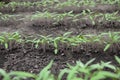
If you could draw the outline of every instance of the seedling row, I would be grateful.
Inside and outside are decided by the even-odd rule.
[[[120,80],[120,57],[119,59],[120,51],[119,53],[120,45],[120,13],[119,15],[120,7],[120,0],[43,0],[37,1],[33,0],[25,1],[21,0],[16,1],[12,0],[8,3],[0,2],[0,52],[1,55],[0,58],[0,80]],[[105,62],[109,60],[111,62]]]
[[[53,61],[52,61],[45,67],[43,67],[45,68],[41,70],[40,73],[36,74],[28,73],[29,72],[16,71],[12,71],[8,73],[1,69],[0,70],[0,75],[3,76],[3,80],[21,80],[25,79],[26,80],[26,79],[41,80],[64,80],[62,79],[69,80],[90,80],[88,79],[93,80],[99,80],[104,79],[104,80],[108,79],[115,80],[120,80],[120,67],[112,65],[111,62],[105,62],[101,61],[100,63],[92,64],[95,59],[92,59],[90,60],[84,64],[83,62],[79,61],[78,60],[74,66],[70,64],[67,64],[68,68],[66,68],[62,69],[58,75],[58,76],[51,73],[50,68],[52,67]],[[117,61],[120,66],[120,58],[116,56],[115,55],[116,63]],[[112,71],[106,71],[105,68],[107,68],[108,69]],[[65,78],[64,76],[67,74],[67,75]]]
[[[36,6],[36,8],[42,7],[41,8],[44,10],[42,11],[46,10],[49,10],[50,8],[53,9],[51,8],[57,9],[61,9],[65,7],[74,6],[78,7],[78,8],[84,5],[85,6],[89,6],[94,7],[99,4],[115,5],[119,6],[120,5],[120,1],[118,0],[79,0],[81,1],[77,0],[72,0],[62,1],[56,0],[52,0],[46,1],[48,0],[41,0],[43,1],[31,2],[11,2],[7,4],[6,4],[3,2],[0,3],[1,10],[3,8],[8,8],[9,7],[10,8],[11,6],[13,13],[15,11],[16,7],[20,7],[18,6],[25,7],[29,7],[27,8],[31,7],[31,8],[35,6]]]
[[[1,34],[0,38],[0,42],[2,46],[3,44],[5,48],[8,49],[10,44],[12,44],[12,42],[15,42],[16,44],[20,43],[24,43],[23,46],[25,43],[29,43],[32,44],[35,48],[39,48],[40,46],[41,45],[44,51],[46,49],[46,45],[52,45],[54,48],[54,53],[57,54],[60,46],[68,45],[67,46],[67,47],[78,46],[79,46],[79,45],[84,43],[85,44],[90,43],[95,44],[93,43],[98,43],[104,45],[104,49],[103,51],[109,50],[108,49],[109,47],[116,43],[119,43],[120,41],[120,32],[116,32],[112,33],[111,32],[107,33],[102,33],[98,35],[82,35],[70,36],[71,32],[68,32],[58,37],[51,37],[50,35],[46,36],[39,35],[37,38],[33,38],[32,36],[27,37],[24,39],[23,40],[20,34],[16,32],[16,33],[11,34],[9,33],[5,33]],[[105,38],[106,36],[106,40]]]
[[[31,15],[25,16],[23,16],[23,18],[18,18],[20,19],[16,18],[21,16],[22,17],[22,15],[14,15],[4,14],[0,13],[1,17],[0,15],[0,20],[3,21],[8,21],[12,19],[12,20],[17,21],[28,19],[30,21],[38,20],[43,19],[54,21],[53,24],[56,24],[60,22],[65,20],[70,21],[74,22],[73,23],[77,22],[78,23],[82,21],[87,21],[91,22],[89,24],[95,25],[99,23],[99,24],[103,22],[120,22],[120,17],[118,13],[119,12],[109,13],[99,13],[93,12],[88,9],[87,10],[83,10],[82,13],[78,14],[73,14],[73,11],[72,11],[65,13],[60,13],[62,14],[58,13],[52,13],[45,11],[47,12],[37,12]]]

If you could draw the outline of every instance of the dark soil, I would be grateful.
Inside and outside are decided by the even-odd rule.
[[[120,46],[118,43],[116,48],[116,44],[107,51],[105,52],[104,53],[102,47],[104,46],[95,44],[96,45],[90,44],[86,44],[75,47],[69,48],[71,47],[66,48],[64,47],[60,49],[57,55],[55,55],[53,51],[55,49],[50,46],[51,47],[46,47],[46,48],[45,52],[42,48],[36,49],[29,46],[31,45],[26,45],[23,47],[19,45],[19,47],[15,46],[12,48],[7,50],[2,48],[1,50],[0,48],[0,54],[2,54],[0,58],[0,68],[2,68],[8,71],[13,71],[11,70],[18,71],[25,71],[33,73],[39,73],[41,69],[42,69],[52,60],[54,60],[53,67],[51,69],[52,73],[56,74],[56,76],[59,72],[59,70],[67,67],[66,63],[75,64],[76,61],[80,60],[85,63],[91,59],[96,58],[95,62],[94,63],[100,62],[101,60],[106,62],[111,61],[114,65],[118,66],[118,63],[115,61],[114,56],[120,56],[120,52],[119,51]]]
[[[93,26],[89,20],[85,21],[83,21],[73,22],[68,20],[64,21],[66,20],[56,23],[58,24],[52,24],[55,22],[52,20],[48,20],[40,19],[32,21],[28,20],[19,20],[17,21],[9,19],[11,20],[7,21],[0,21],[1,25],[0,23],[0,32],[5,32],[3,31],[9,32],[13,32],[17,31],[21,33],[21,34],[30,35],[38,34],[45,35],[52,35],[50,34],[57,36],[55,35],[60,35],[65,33],[66,32],[73,32],[73,34],[98,34],[102,32],[107,32],[112,31],[110,32],[119,31],[120,29],[120,22],[106,22],[98,23],[94,25]]]
[[[0,2],[4,2],[6,4],[10,2],[12,0],[0,0]]]
[[[103,51],[104,45],[92,44],[83,44],[77,47],[69,47],[63,46],[65,47],[60,48],[59,52],[56,56],[54,53],[54,48],[50,46],[45,48],[45,52],[41,47],[38,49],[36,49],[32,47],[27,44],[23,46],[24,45],[14,45],[14,47],[10,49],[5,49],[0,46],[0,55],[1,53],[0,60],[0,68],[2,68],[9,72],[10,71],[16,70],[19,71],[25,71],[33,73],[38,73],[52,60],[54,60],[53,66],[51,69],[52,73],[56,74],[56,76],[59,72],[59,70],[67,67],[66,63],[75,64],[76,61],[80,60],[84,62],[84,63],[91,59],[96,58],[95,62],[94,63],[100,62],[101,60],[106,62],[111,61],[114,65],[118,66],[118,65],[114,58],[115,55],[120,56],[120,43],[116,44],[114,44],[109,50],[105,52]],[[7,21],[0,20],[0,33],[3,32],[10,32],[10,33],[18,31],[19,32],[23,35],[34,35],[38,34],[43,35],[50,35],[57,36],[65,33],[66,32],[73,32],[73,35],[82,34],[96,34],[112,31],[110,32],[120,31],[120,22],[112,21],[103,21],[94,25],[90,22],[90,20],[76,22],[72,22],[69,20],[65,20],[61,21],[56,24],[53,24],[54,21],[52,20],[39,19],[37,20],[31,21],[25,18],[26,15],[31,15],[36,12],[33,11],[43,11],[41,7],[37,8],[32,7],[28,8],[19,6],[20,7],[16,7],[15,11],[12,12],[11,8],[6,8],[0,9],[0,12],[5,13],[13,14],[14,15],[19,15],[20,13],[20,16],[15,16],[16,20],[12,19],[11,19]],[[119,11],[119,10],[118,6],[110,5],[97,5],[97,6],[93,8],[89,7],[92,11],[107,13],[116,12],[114,11]],[[75,8],[73,7],[66,7],[66,8],[58,10],[55,10],[49,9],[49,11],[53,12],[53,11],[61,13],[63,12],[67,12],[73,9],[74,13],[80,13],[80,12],[88,7]],[[38,0],[30,0],[33,2]],[[25,1],[24,0],[20,0],[18,1],[23,1]],[[19,0],[14,0],[12,1],[17,1]],[[29,0],[25,0],[26,1],[28,1]]]

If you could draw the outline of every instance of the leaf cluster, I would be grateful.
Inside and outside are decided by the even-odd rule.
[[[79,46],[81,44],[94,43],[92,44],[96,43],[99,43],[103,45],[104,44],[105,46],[104,51],[109,50],[107,49],[115,43],[119,43],[120,41],[120,32],[116,32],[112,33],[111,32],[107,33],[102,33],[98,35],[81,35],[81,34],[74,36],[70,36],[72,32],[68,32],[63,34],[63,35],[57,37],[53,37],[50,35],[47,36],[39,35],[36,38],[31,36],[32,38],[29,38],[30,36],[27,36],[24,40],[18,32],[14,32],[16,33],[4,33],[0,35],[0,44],[5,46],[5,48],[8,48],[9,44],[9,43],[13,42],[20,43],[27,43],[34,44],[32,45],[36,47],[34,48],[39,48],[40,45],[43,46],[43,50],[47,49],[44,47],[47,45],[52,45],[54,48],[54,53],[57,54],[59,49],[59,46],[62,46],[59,44],[62,44],[64,46],[66,43],[67,47]],[[106,40],[105,38],[106,36]]]

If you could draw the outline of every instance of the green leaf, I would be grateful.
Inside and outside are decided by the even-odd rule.
[[[97,73],[96,71],[91,77],[91,79],[89,80],[98,80],[105,79],[105,76],[100,72]]]
[[[19,71],[12,71],[14,72],[10,72],[9,75],[11,76],[15,76],[21,78],[26,78],[24,77],[29,78],[36,78],[36,75],[30,73]]]
[[[5,37],[1,36],[0,37],[1,40],[5,40]]]
[[[86,67],[92,63],[95,59],[94,57],[93,59],[92,59],[85,64]]]
[[[111,72],[105,71],[101,71],[99,72],[95,72],[91,78],[91,80],[99,80],[108,78],[115,79],[113,78],[118,79],[119,79],[119,76],[118,75]]]
[[[35,79],[38,80],[43,80],[45,76],[48,77],[49,80],[48,74],[47,76],[45,75],[49,73],[49,69],[51,68],[53,61],[51,61],[43,70],[39,73],[37,78]]]
[[[77,70],[79,66],[75,66],[74,68],[69,71],[67,78],[67,80],[73,80],[74,77],[76,77]]]
[[[120,58],[116,56],[115,57],[116,61],[120,64]]]
[[[58,48],[58,45],[56,39],[54,42],[54,47],[57,48]]]
[[[40,46],[37,44],[36,43],[35,48],[38,48]]]
[[[107,52],[108,48],[110,48],[111,44],[107,44],[104,49],[105,52],[106,50]]]
[[[5,43],[4,45],[7,50],[8,48],[8,43]]]
[[[100,70],[101,69],[101,65],[98,63],[96,64],[94,64],[90,65],[90,69],[93,70],[97,69]]]
[[[43,80],[48,80],[50,78],[51,72],[49,71],[48,70],[44,76],[43,75]]]
[[[100,73],[104,72],[102,73],[108,78],[110,78],[115,79],[113,78],[118,79],[119,79],[119,76],[116,74],[111,72],[105,71],[103,71]]]
[[[72,32],[65,32],[67,33],[63,34],[63,37],[65,37],[69,36]]]
[[[58,80],[62,80],[62,78],[65,73],[69,73],[69,70],[67,69],[62,69],[64,70],[60,71],[60,74],[58,76]]]
[[[74,78],[71,80],[83,80],[85,79],[79,78]]]
[[[58,49],[55,49],[54,52],[56,55],[58,53]]]
[[[2,69],[0,69],[0,75],[4,77],[3,80],[10,80],[10,76]]]
[[[2,39],[0,39],[0,42],[3,43],[5,41]]]
[[[80,61],[77,61],[77,65],[79,65],[81,67],[85,67],[85,64]]]

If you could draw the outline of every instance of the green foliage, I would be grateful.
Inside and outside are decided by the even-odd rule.
[[[54,77],[53,73],[52,75],[49,69],[51,68],[53,61],[51,61],[38,75],[36,75],[32,73],[25,72],[21,71],[13,71],[9,73],[6,73],[4,70],[0,69],[0,75],[3,76],[3,80],[23,80],[24,79],[31,78],[35,80],[55,80]]]
[[[73,12],[74,11],[72,11],[65,13],[57,14],[59,13],[51,13],[47,11],[45,12],[37,12],[33,15],[32,16],[28,16],[26,17],[31,19],[31,21],[38,19],[42,18],[40,19],[44,18],[42,19],[49,19],[47,20],[51,19],[55,21],[53,24],[55,24],[61,21],[62,21],[67,18],[68,19],[73,19],[75,21],[79,15],[74,15]]]
[[[109,4],[113,5],[114,4],[118,4],[119,6],[120,0],[101,0],[101,3],[104,4]]]
[[[4,6],[5,4],[2,2],[0,2],[0,8]]]
[[[110,13],[100,13],[92,12],[91,10],[87,9],[88,10],[84,10],[79,14],[73,14],[73,11],[68,12],[59,14],[57,13],[51,13],[47,11],[45,12],[37,12],[31,16],[27,16],[27,18],[30,18],[32,22],[32,20],[41,19],[39,18],[43,19],[42,18],[50,20],[48,19],[51,19],[55,21],[54,23],[57,23],[66,19],[71,20],[74,22],[84,20],[90,20],[93,25],[97,24],[95,23],[108,22],[113,21],[120,22],[120,18],[118,14],[118,12]]]
[[[109,22],[113,21],[120,22],[120,17],[118,13],[119,12],[109,13],[100,13],[92,12],[91,10],[87,9],[85,11],[84,9],[81,13],[77,14],[74,14],[73,11],[71,11],[63,13],[54,13],[56,12],[52,13],[47,11],[43,12],[38,12],[40,11],[35,12],[35,14],[29,15],[23,18],[22,18],[18,20],[26,19],[26,18],[31,21],[38,19],[54,20],[52,21],[54,21],[53,24],[57,24],[59,22],[66,20],[73,21],[73,22],[85,20],[89,20],[92,24],[92,25],[96,25],[94,24],[104,22]],[[0,13],[0,20],[6,21],[9,20],[14,19],[12,20],[17,20],[17,18],[15,17],[20,16],[22,15],[14,15],[4,14]]]
[[[118,44],[120,41],[120,37],[119,32],[115,32],[114,34],[110,32],[108,34],[104,33],[100,34],[103,35],[105,35],[103,36],[107,35],[109,39],[109,40],[104,41],[104,42],[106,45],[104,49],[104,51],[108,50],[109,47],[113,44],[117,42]]]
[[[100,13],[92,12],[91,10],[87,9],[88,10],[83,10],[81,14],[81,15],[85,16],[81,19],[85,20],[89,19],[94,26],[96,23],[106,22],[110,22],[113,21],[120,22],[120,15],[119,17],[118,12],[110,13]],[[86,16],[88,17],[85,17]]]
[[[98,35],[82,35],[70,36],[72,32],[68,32],[62,35],[57,37],[53,37],[50,35],[46,36],[40,35],[37,37],[33,37],[31,38],[33,39],[29,38],[29,36],[24,39],[22,39],[21,35],[17,32],[13,33],[4,33],[0,35],[0,44],[5,46],[5,48],[8,48],[10,43],[14,42],[19,43],[29,43],[34,44],[32,45],[36,47],[34,48],[39,48],[40,44],[44,51],[45,51],[46,44],[47,45],[52,45],[54,48],[54,53],[57,54],[59,49],[60,44],[68,45],[68,47],[78,46],[79,45],[85,43],[97,43],[95,42],[102,44],[106,45],[105,46],[104,51],[108,50],[108,48],[115,43],[119,43],[120,41],[120,32],[116,32],[112,33],[111,32],[107,33],[102,33]],[[103,38],[106,37],[106,39]]]
[[[19,80],[31,78],[34,80],[62,80],[64,75],[66,75],[66,80],[101,80],[105,79],[104,80],[108,79],[113,80],[120,80],[120,67],[116,66],[114,66],[111,64],[109,63],[111,62],[105,62],[101,61],[101,63],[92,64],[94,63],[92,62],[96,59],[93,59],[89,61],[84,64],[83,62],[79,61],[76,62],[76,65],[72,66],[74,65],[67,64],[68,66],[68,68],[62,69],[57,77],[56,75],[55,75],[51,73],[50,68],[52,67],[53,61],[51,61],[44,69],[43,68],[39,74],[35,74],[26,72],[18,71],[12,71],[9,73],[6,72],[2,69],[0,69],[0,75],[3,76],[3,80]],[[115,57],[116,61],[120,64],[120,58],[116,56]],[[107,68],[111,71],[106,71],[105,68]]]
[[[62,80],[63,76],[67,73],[68,75],[66,76],[67,80],[98,80],[105,79],[109,78],[113,80],[119,80],[120,78],[120,67],[114,66],[109,63],[111,62],[105,62],[101,61],[100,63],[94,64],[91,65],[91,63],[96,59],[92,59],[85,64],[80,61],[77,61],[75,66],[68,64],[68,68],[63,69],[58,76],[53,75],[50,70],[53,62],[52,60],[39,74],[35,74],[19,71],[15,71],[8,73],[6,72],[2,69],[0,69],[0,75],[3,76],[3,80],[19,80],[23,79],[32,78],[35,80]],[[70,36],[72,32],[68,32],[58,37],[45,36],[41,35],[40,35],[36,38],[32,39],[28,39],[28,37],[25,39],[24,40],[18,32],[14,32],[16,33],[4,33],[0,34],[0,45],[2,45],[7,49],[9,48],[9,44],[14,43],[12,42],[19,43],[31,43],[33,44],[35,48],[39,48],[40,44],[45,50],[45,46],[48,45],[52,45],[54,48],[54,53],[56,54],[58,53],[60,44],[66,44],[73,47],[73,46],[77,46],[83,43],[97,43],[95,42],[101,43],[105,45],[104,51],[106,51],[115,43],[120,43],[120,32],[110,33],[112,32],[107,33],[103,33],[99,35],[84,35]],[[47,19],[51,19],[55,21],[54,24],[64,20],[65,19],[69,19],[75,22],[76,21],[83,20],[87,20],[89,19],[94,26],[96,23],[97,22],[111,21],[115,21],[120,22],[120,18],[118,14],[120,14],[118,12],[110,13],[100,13],[92,12],[91,10],[87,9],[88,10],[83,10],[82,13],[78,14],[73,14],[73,11],[68,12],[59,14],[60,13],[51,13],[47,11],[45,12],[37,12],[31,16],[27,16],[26,18],[29,18],[31,21],[36,19],[43,18]],[[68,0],[61,2],[58,0],[40,0],[42,1],[34,2],[11,2],[7,4],[5,4],[2,2],[0,2],[0,9],[5,8],[12,8],[13,13],[15,11],[17,6],[28,7],[35,7],[33,6],[40,7],[44,7],[46,11],[47,9],[48,11],[47,7],[57,9],[62,9],[65,7],[76,6],[74,7],[89,6],[95,7],[95,5],[100,4],[107,4],[116,5],[120,6],[120,0],[96,0],[96,2],[93,0]],[[14,15],[12,15],[0,13],[0,20],[5,21],[9,20],[14,17],[16,16]],[[119,65],[120,63],[120,58],[116,56],[115,57],[115,58]],[[109,68],[112,72],[103,70],[106,68]],[[107,40],[104,39],[104,37],[107,37]]]
[[[69,74],[67,76],[67,80],[94,80],[109,79],[107,78],[114,80],[119,80],[120,78],[119,74],[120,73],[116,72],[117,68],[114,66],[109,63],[111,62],[104,63],[106,62],[101,61],[100,65],[99,63],[90,65],[94,60],[95,59],[93,59],[89,61],[85,64],[84,65],[81,61],[77,61],[75,66],[73,66],[69,64],[68,63],[69,68],[67,69],[63,69],[60,73],[58,77],[58,80],[62,80],[62,76],[66,73]],[[106,68],[106,67],[110,69],[116,73],[112,72],[114,73],[107,71],[105,71],[104,68]],[[118,56],[117,58],[119,59]]]
[[[21,35],[17,32],[13,33],[2,33],[0,36],[0,44],[5,46],[5,48],[8,48],[9,47],[9,43],[15,42],[19,43],[23,41],[22,40]]]
[[[4,14],[0,13],[0,20],[6,21],[9,20],[12,16],[8,14]]]
[[[78,7],[85,6],[90,6],[95,7],[95,5],[99,4],[103,4],[118,5],[119,7],[120,3],[120,0],[96,0],[98,1],[90,0],[70,0],[62,1],[62,2],[59,0],[40,0],[42,1],[30,2],[13,2],[13,1],[7,4],[5,4],[2,2],[0,2],[0,8],[9,7],[11,7],[13,12],[14,10],[15,12],[15,8],[19,6],[28,7],[35,7],[33,6],[40,7],[46,7],[47,9],[47,7],[51,8],[60,9],[65,7],[74,6]]]
[[[115,57],[116,60],[119,64],[120,66],[120,58],[116,56]]]
[[[10,80],[10,77],[4,70],[0,69],[0,75],[3,76],[3,80]]]
[[[50,68],[51,68],[53,61],[52,61],[39,73],[37,78],[34,80],[55,80],[55,78],[53,74],[51,74]]]

